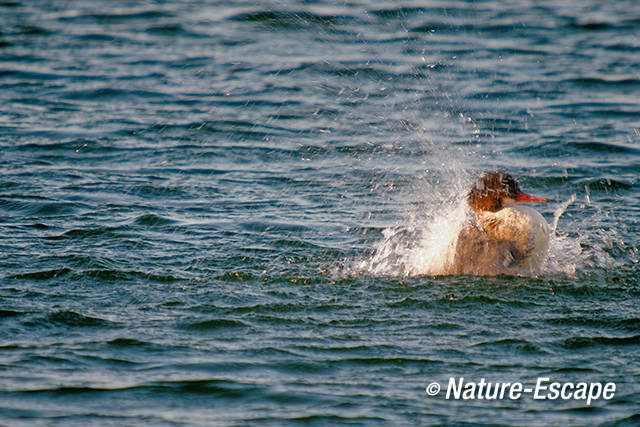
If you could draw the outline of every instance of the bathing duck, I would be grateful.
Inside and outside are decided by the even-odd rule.
[[[485,173],[473,186],[466,197],[473,212],[472,218],[464,224],[457,238],[452,268],[453,274],[483,275],[535,275],[540,271],[547,258],[549,239],[549,226],[541,214],[534,209],[520,204],[524,202],[547,202],[544,198],[534,197],[522,192],[518,184],[512,176],[504,172],[495,171]]]

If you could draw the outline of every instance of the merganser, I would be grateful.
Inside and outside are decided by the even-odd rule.
[[[546,202],[547,199],[531,196],[522,192],[518,184],[511,175],[497,171],[485,173],[474,185],[468,194],[468,203],[474,214],[474,218],[464,224],[458,236],[455,246],[455,254],[452,267],[453,274],[486,275],[506,274],[511,275],[534,275],[539,272],[547,257],[549,242],[549,226],[541,214],[532,208],[513,204],[517,202]]]

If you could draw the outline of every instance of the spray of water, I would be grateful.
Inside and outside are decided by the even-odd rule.
[[[550,239],[549,256],[544,273],[549,275],[558,274],[564,274],[570,276],[576,276],[582,272],[589,273],[608,270],[624,263],[624,261],[617,261],[606,249],[624,247],[624,242],[619,237],[615,227],[605,229],[600,226],[603,217],[607,217],[607,213],[597,210],[594,217],[584,217],[581,222],[572,224],[573,230],[560,229],[558,224],[561,217],[576,200],[575,192],[565,201],[560,203],[554,214]],[[590,204],[588,191],[585,195],[585,203]],[[584,210],[585,204],[579,208]]]
[[[359,261],[357,271],[378,276],[388,276],[403,277],[425,275],[447,275],[451,269],[458,235],[464,223],[472,215],[464,196],[467,192],[470,184],[469,175],[457,173],[446,176],[437,187],[441,192],[430,190],[424,194],[432,195],[424,202],[424,213],[412,212],[402,224],[385,228],[382,239],[375,243],[373,255],[367,259]],[[542,276],[552,276],[561,275],[573,277],[585,270],[591,271],[613,266],[616,261],[599,245],[593,243],[593,235],[581,229],[569,231],[559,229],[559,222],[562,216],[577,198],[574,193],[566,200],[560,203],[554,212],[550,227],[549,255],[542,271]]]
[[[357,269],[374,275],[393,276],[438,275],[446,274],[450,269],[459,232],[470,213],[465,198],[459,196],[466,194],[470,179],[466,173],[445,173],[432,182],[420,181],[419,191],[423,199],[412,208],[400,224],[383,229],[383,238],[376,243],[373,255],[368,259],[360,261]]]

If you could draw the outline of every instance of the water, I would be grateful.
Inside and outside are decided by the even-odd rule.
[[[634,2],[512,1],[393,3],[370,1],[325,2],[79,1],[0,1],[0,226],[2,230],[0,305],[0,418],[3,424],[195,425],[313,423],[395,424],[485,422],[544,425],[559,424],[638,423],[640,415],[640,315],[638,174],[640,170],[640,13]],[[536,277],[438,277],[447,242],[466,213],[460,198],[481,171],[498,168],[512,173],[526,192],[551,199],[535,206],[555,228],[545,273]],[[472,380],[533,382],[542,375],[557,381],[616,382],[615,398],[593,402],[540,400],[458,401],[426,396],[425,385],[454,376]]]

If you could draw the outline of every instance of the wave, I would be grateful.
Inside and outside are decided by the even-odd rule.
[[[60,14],[57,19],[62,22],[112,24],[123,23],[128,21],[145,20],[155,21],[164,18],[171,18],[176,17],[174,13],[164,10],[147,9],[135,10],[124,10],[108,13],[86,13],[79,11],[69,10]]]
[[[319,28],[325,28],[331,31],[335,26],[347,23],[355,18],[354,17],[334,15],[323,15],[305,11],[266,11],[246,12],[232,16],[229,20],[258,24],[275,29],[299,29],[312,27]]]
[[[23,322],[26,326],[33,327],[49,327],[53,326],[68,327],[110,328],[118,327],[118,324],[105,319],[85,315],[69,310],[60,310],[33,318],[26,320]]]
[[[628,346],[626,345],[636,346],[640,344],[640,335],[632,335],[634,336],[614,337],[603,336],[585,337],[575,337],[566,339],[562,342],[562,346],[570,350],[596,346]]]
[[[199,321],[183,323],[181,326],[182,329],[193,331],[217,331],[221,329],[236,328],[245,328],[249,326],[249,325],[241,321],[224,318],[219,318],[215,319],[210,319]]]
[[[60,277],[72,271],[66,267],[50,270],[37,271],[15,274],[8,277],[11,279],[30,279],[47,280]]]

